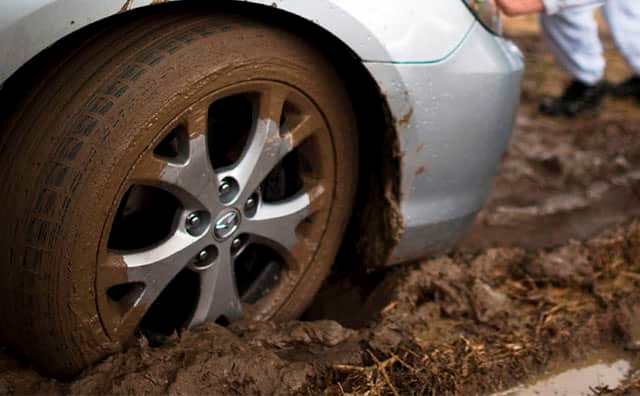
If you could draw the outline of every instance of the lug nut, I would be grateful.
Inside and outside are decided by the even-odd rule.
[[[214,264],[218,257],[218,251],[216,247],[212,245],[210,245],[198,252],[192,260],[190,260],[190,269],[197,271],[204,271],[210,268]]]
[[[231,251],[232,255],[235,255],[239,253],[243,248],[247,240],[243,236],[239,236],[239,237],[234,238],[231,243]]]
[[[246,203],[246,208],[249,209],[253,209],[255,207],[256,203],[256,200],[253,196],[249,198]]]
[[[219,187],[218,192],[219,190],[219,196],[221,201],[226,204],[231,203],[236,197],[239,191],[239,186],[236,180],[230,177],[227,177],[221,181]]]
[[[223,181],[219,188],[219,191],[221,195],[225,195],[231,192],[231,188],[232,188],[231,184],[229,182]]]
[[[185,227],[187,232],[193,236],[198,236],[204,232],[209,221],[210,217],[205,211],[200,211],[196,212],[193,212],[188,215],[185,220]]]
[[[256,213],[259,201],[259,199],[258,195],[254,193],[247,200],[244,207],[244,211],[245,215],[249,217],[253,217]]]
[[[209,256],[209,253],[205,250],[203,250],[199,252],[197,256],[197,261],[200,263],[205,262]]]
[[[192,227],[196,227],[200,225],[201,221],[201,220],[198,214],[196,213],[192,213],[188,215],[186,223],[187,223],[187,226]]]

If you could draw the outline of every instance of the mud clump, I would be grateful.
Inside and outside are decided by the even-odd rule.
[[[581,286],[589,286],[593,279],[594,270],[593,263],[587,256],[587,248],[572,240],[569,244],[549,253],[543,253],[530,262],[525,267],[525,271],[533,277],[540,279],[544,279],[560,286],[574,285]]]
[[[232,327],[233,331],[237,334],[248,340],[251,345],[262,347],[271,347],[280,349],[305,345],[320,345],[330,347],[335,346],[347,340],[355,335],[355,331],[343,327],[335,321],[317,321],[310,323],[293,321],[279,324],[271,322],[246,322],[234,323]]]
[[[37,393],[56,394],[190,394],[291,394],[302,393],[311,386],[322,366],[310,359],[305,360],[279,357],[278,352],[295,347],[301,356],[306,351],[319,356],[326,347],[343,343],[353,332],[333,322],[324,321],[312,324],[293,322],[278,325],[271,323],[238,323],[233,326],[234,331],[215,325],[207,325],[172,338],[161,347],[151,348],[143,337],[138,339],[138,344],[119,354],[112,356],[84,373],[72,383],[62,383],[40,377],[35,372],[16,364],[3,367],[0,373],[0,394],[33,394]]]
[[[512,309],[512,305],[510,299],[504,294],[495,290],[480,280],[476,280],[471,290],[471,305],[477,321],[481,323],[488,323],[492,321],[500,315],[509,313]]]
[[[84,374],[82,379],[70,385],[68,392],[74,394],[125,394],[138,393],[157,394],[161,393],[182,394],[205,394],[214,391],[223,394],[293,393],[302,391],[307,385],[309,377],[313,374],[311,366],[305,363],[289,362],[281,359],[275,354],[267,349],[253,346],[222,327],[209,325],[187,333],[172,343],[159,348],[150,348],[143,344],[124,353],[110,358]]]
[[[634,306],[625,306],[620,309],[616,316],[616,322],[619,327],[619,330],[625,343],[625,348],[631,351],[640,353],[640,305]]]

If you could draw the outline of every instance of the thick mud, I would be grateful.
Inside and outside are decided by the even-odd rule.
[[[449,254],[372,274],[334,274],[301,321],[282,323],[240,322],[226,328],[212,325],[170,337],[159,347],[151,347],[142,336],[124,352],[111,357],[66,383],[44,377],[0,348],[0,394],[355,394],[517,394],[534,389],[572,394],[640,395],[640,219],[640,104],[610,99],[601,113],[579,120],[554,120],[536,115],[536,105],[543,94],[558,93],[563,79],[535,34],[535,25],[526,20],[520,25],[514,24],[510,30],[527,54],[530,62],[525,83],[522,109],[518,118],[517,129],[489,201],[467,239]],[[612,57],[611,79],[620,80],[627,72],[619,59]],[[568,371],[571,385],[582,382],[583,388],[533,388],[561,382]],[[594,367],[612,381],[591,382]],[[619,375],[606,369],[610,366],[625,372]]]
[[[310,393],[401,394],[490,393],[512,388],[552,369],[560,362],[578,364],[604,350],[625,354],[630,374],[620,385],[620,389],[640,390],[637,372],[640,365],[640,222],[633,222],[608,231],[585,242],[574,241],[555,249],[528,251],[518,248],[493,248],[480,253],[455,252],[450,255],[390,270],[371,290],[357,289],[350,305],[334,300],[334,311],[345,313],[347,308],[359,314],[359,323],[351,322],[354,330],[331,320],[279,323],[240,322],[226,328],[212,325],[169,338],[162,347],[150,348],[143,337],[125,352],[111,357],[84,373],[72,382],[64,383],[41,377],[24,363],[17,362],[4,353],[0,361],[0,394],[127,394],[131,393],[212,394],[287,394]],[[601,387],[593,390],[602,393],[616,390]],[[319,299],[328,298],[326,290]]]

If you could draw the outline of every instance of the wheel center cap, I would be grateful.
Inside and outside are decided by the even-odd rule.
[[[216,221],[214,225],[214,236],[220,240],[224,240],[228,238],[233,235],[240,225],[241,217],[240,213],[236,210],[231,210],[221,214]]]

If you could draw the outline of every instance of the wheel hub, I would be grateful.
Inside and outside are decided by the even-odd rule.
[[[241,221],[241,214],[237,210],[232,209],[222,213],[215,222],[213,231],[215,238],[221,241],[225,240],[232,236],[238,229],[240,225]]]

